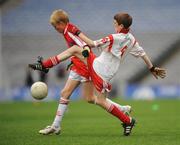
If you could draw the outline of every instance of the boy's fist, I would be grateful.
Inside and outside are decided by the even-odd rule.
[[[90,47],[87,45],[86,45],[83,47],[82,54],[85,58],[89,56],[90,51]]]

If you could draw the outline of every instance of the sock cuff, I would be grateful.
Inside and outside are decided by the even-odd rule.
[[[57,56],[52,56],[54,57],[50,57],[50,59],[52,63],[54,66],[58,64],[60,62]]]
[[[62,104],[67,104],[65,105],[69,104],[70,101],[68,99],[60,98],[60,99],[59,103]]]
[[[46,60],[42,62],[42,65],[46,68],[50,68],[58,64],[59,62],[60,64],[60,61],[57,56],[52,56],[54,57],[51,57]]]

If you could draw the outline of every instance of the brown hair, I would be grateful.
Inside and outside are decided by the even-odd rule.
[[[50,17],[50,23],[52,24],[56,24],[60,22],[62,22],[66,24],[69,22],[69,18],[67,13],[63,10],[60,9],[58,10],[53,11],[53,12]]]
[[[131,26],[132,22],[132,17],[127,13],[117,13],[114,17],[114,18],[117,22],[119,26],[120,25],[122,24],[123,25],[125,29],[127,29]]]

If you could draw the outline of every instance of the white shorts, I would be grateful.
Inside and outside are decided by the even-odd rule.
[[[89,80],[84,77],[76,73],[75,71],[71,70],[70,69],[69,78],[70,79],[75,80],[81,82],[85,82]]]

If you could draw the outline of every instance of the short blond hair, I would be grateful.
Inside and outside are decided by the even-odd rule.
[[[52,24],[56,24],[60,22],[62,22],[66,24],[69,22],[69,17],[67,13],[68,12],[63,11],[65,10],[59,9],[58,10],[54,10],[51,15],[50,18],[50,23]]]

